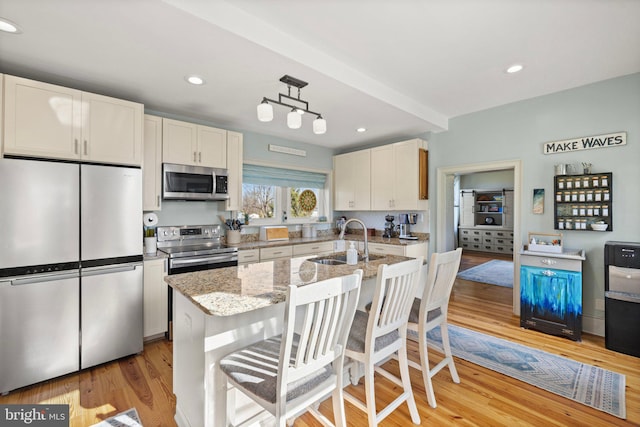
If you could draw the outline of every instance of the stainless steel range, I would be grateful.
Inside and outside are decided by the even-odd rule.
[[[199,226],[179,226],[157,227],[158,250],[168,254],[168,274],[176,274],[238,265],[237,247],[228,247],[221,242],[221,230],[220,225],[201,225]]]
[[[168,275],[234,266],[238,266],[238,247],[228,247],[221,242],[221,225],[202,225],[200,226],[177,226],[157,227],[157,248],[168,255]],[[169,287],[168,298],[168,329],[167,338],[172,341],[173,297],[173,290]]]

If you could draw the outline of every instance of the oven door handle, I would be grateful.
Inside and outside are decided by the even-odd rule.
[[[170,259],[170,265],[172,268],[175,267],[192,265],[203,264],[209,264],[228,261],[232,261],[237,260],[237,254],[227,254],[223,255],[217,256],[212,256],[193,258],[182,258]]]

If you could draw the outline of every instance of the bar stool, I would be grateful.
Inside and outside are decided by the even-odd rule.
[[[369,427],[375,426],[406,400],[413,424],[420,424],[420,419],[412,392],[408,367],[406,333],[409,313],[420,278],[423,258],[419,258],[391,265],[380,265],[378,269],[376,287],[369,315],[363,311],[356,312],[347,343],[346,354],[351,364],[362,364],[364,368],[365,403],[345,391],[344,396],[347,401],[367,413]],[[374,371],[402,387],[402,394],[377,414],[375,400]],[[398,357],[401,378],[398,378],[378,365],[395,355]]]
[[[344,350],[358,301],[363,270],[356,270],[353,274],[302,286],[288,286],[283,334],[248,346],[224,357],[220,362],[220,368],[230,384],[248,396],[266,410],[240,425],[251,425],[263,417],[265,411],[275,417],[277,426],[284,427],[288,421],[307,411],[327,425],[335,425],[313,406],[332,395],[335,424],[340,427],[346,426],[343,396]]]
[[[458,272],[462,253],[462,247],[453,251],[441,253],[433,253],[428,268],[427,279],[421,299],[415,298],[409,317],[408,329],[418,334],[420,357],[420,364],[409,359],[409,366],[421,370],[429,405],[434,408],[437,406],[431,378],[447,365],[454,383],[461,383],[455,366],[451,351],[447,325],[448,306],[452,288]],[[445,357],[431,370],[429,366],[427,332],[439,326],[441,328],[442,344],[442,351]]]

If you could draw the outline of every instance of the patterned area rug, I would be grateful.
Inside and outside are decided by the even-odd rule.
[[[114,416],[104,420],[99,423],[95,424],[90,427],[142,427],[136,408],[132,408]]]
[[[519,380],[623,419],[626,418],[625,395],[625,376],[617,373],[562,357],[453,325],[449,325],[450,341],[453,355],[460,358]],[[440,327],[428,332],[428,339],[440,345],[441,341]]]
[[[463,279],[478,282],[491,284],[506,287],[513,287],[514,267],[512,261],[496,260],[492,260],[479,265],[460,272],[458,273],[457,277]]]

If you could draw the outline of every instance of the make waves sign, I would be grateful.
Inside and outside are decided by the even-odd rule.
[[[543,150],[544,154],[555,154],[583,150],[599,148],[607,148],[626,145],[626,132],[620,132],[609,134],[583,137],[560,141],[549,142],[543,143]]]

